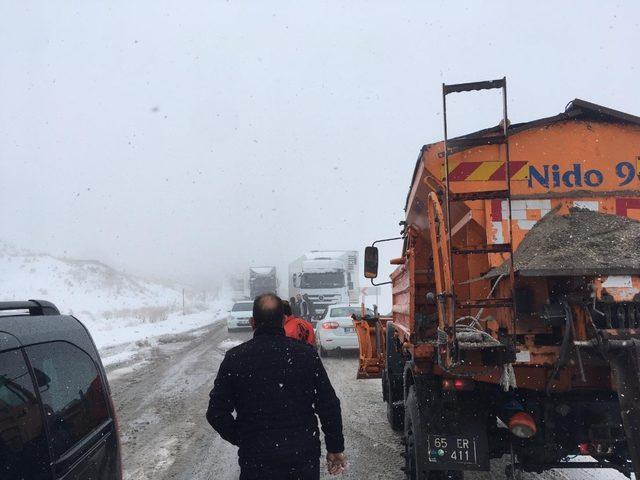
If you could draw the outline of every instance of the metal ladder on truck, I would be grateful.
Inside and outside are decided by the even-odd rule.
[[[447,341],[450,346],[451,364],[460,362],[461,353],[465,350],[484,348],[495,350],[497,362],[507,362],[515,350],[515,322],[516,316],[515,293],[515,281],[512,240],[511,175],[510,167],[506,78],[501,79],[458,84],[443,84],[444,154],[444,178],[445,184],[444,201],[447,237],[449,270],[452,277],[450,294],[453,300],[449,304],[454,313],[447,316],[453,320],[447,331]],[[456,138],[448,138],[447,107],[447,96],[451,94],[495,89],[502,89],[503,118],[500,129],[491,135],[473,136],[468,135]],[[508,237],[504,243],[492,244],[485,243],[471,244],[454,247],[452,241],[451,207],[456,203],[478,200],[495,200],[506,201],[508,215],[507,222]],[[472,255],[484,255],[492,253],[507,254],[508,274],[498,281],[509,281],[510,296],[505,298],[489,298],[458,301],[455,292],[454,269],[455,259]],[[450,156],[464,149],[487,145],[499,145],[500,158],[504,163],[505,178],[503,188],[495,190],[483,190],[472,192],[452,192],[450,176]],[[459,338],[456,320],[459,316],[455,311],[462,310],[466,316],[474,310],[480,313],[484,308],[508,309],[511,313],[513,335],[508,344],[488,341],[483,343],[463,341]]]

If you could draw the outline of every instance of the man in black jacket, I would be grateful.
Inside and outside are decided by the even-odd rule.
[[[327,448],[327,464],[330,474],[342,473],[346,468],[340,404],[323,366],[314,348],[285,336],[283,326],[283,305],[280,298],[272,294],[264,294],[255,299],[253,309],[254,338],[228,351],[219,369],[210,398],[207,419],[222,438],[239,447],[240,480],[319,480],[320,441],[316,415],[320,418]]]

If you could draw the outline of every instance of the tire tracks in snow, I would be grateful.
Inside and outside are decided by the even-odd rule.
[[[119,420],[123,450],[124,480],[155,480],[159,479],[186,480],[236,480],[239,472],[235,448],[222,440],[207,423],[205,417],[209,392],[225,351],[218,347],[224,340],[242,341],[250,337],[248,333],[229,334],[224,323],[218,323],[205,330],[200,330],[198,336],[177,335],[173,343],[169,337],[148,352],[143,364],[126,366],[126,374],[120,375],[116,369],[111,385]]]

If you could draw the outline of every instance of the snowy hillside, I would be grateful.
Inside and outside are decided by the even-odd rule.
[[[187,290],[186,315],[182,316],[182,287],[166,285],[124,273],[97,261],[62,258],[21,250],[0,241],[0,300],[6,301],[11,300],[42,299],[52,301],[62,313],[74,315],[89,328],[99,348],[137,341],[154,336],[183,331],[200,327],[220,317],[223,311],[229,308],[225,301],[206,302],[201,293],[191,295]]]
[[[176,309],[182,300],[181,290],[141,279],[118,271],[100,262],[61,258],[19,250],[6,244],[0,243],[0,297],[4,300],[23,300],[31,298],[45,299],[54,302],[63,313],[72,313],[79,316],[100,317],[107,318],[123,314],[140,313],[145,309],[158,310]]]

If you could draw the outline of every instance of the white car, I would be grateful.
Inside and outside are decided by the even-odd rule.
[[[229,311],[229,315],[227,318],[227,327],[229,331],[244,329],[251,329],[250,320],[252,316],[253,301],[238,301],[233,306],[233,308]]]
[[[359,318],[361,315],[361,306],[343,304],[329,305],[324,316],[316,325],[316,339],[321,357],[326,357],[328,353],[333,351],[338,352],[344,350],[357,350],[359,346],[357,337],[351,316],[354,314]],[[366,308],[366,314],[373,316],[374,312]]]

